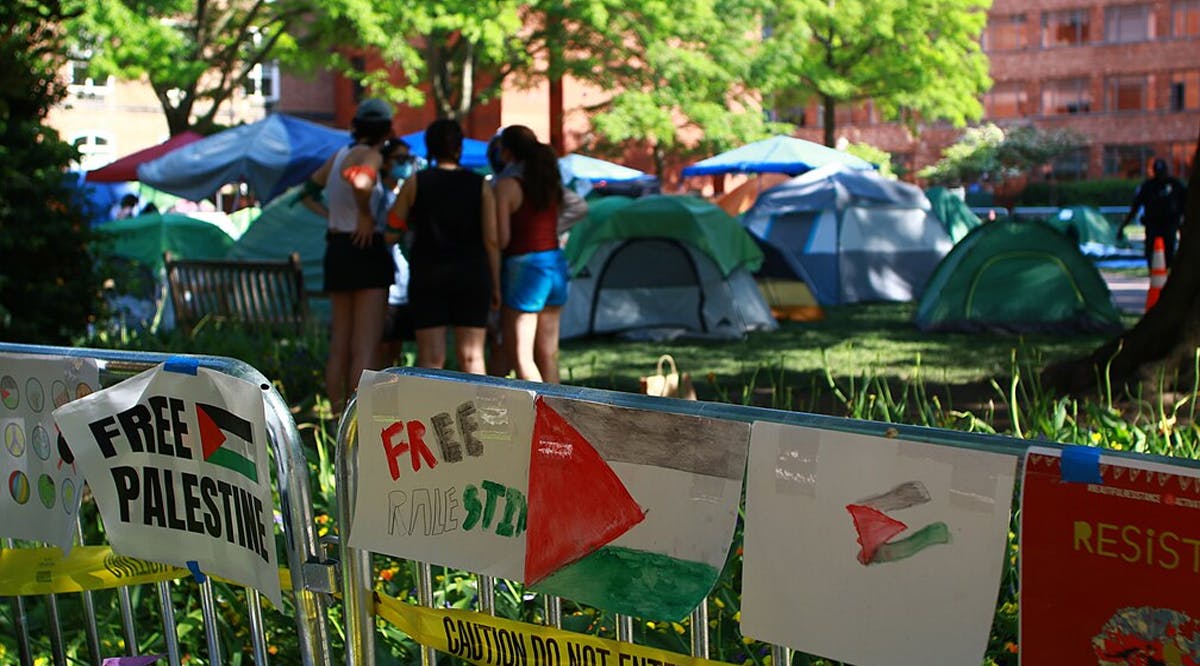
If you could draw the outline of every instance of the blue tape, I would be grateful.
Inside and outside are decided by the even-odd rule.
[[[1100,470],[1100,449],[1086,446],[1065,446],[1062,452],[1061,465],[1061,479],[1066,482],[1103,484],[1103,480]]]
[[[193,560],[186,562],[186,565],[196,582],[202,584],[206,582],[207,576],[201,571],[197,561]]]
[[[199,363],[196,359],[174,356],[167,359],[164,364],[164,371],[173,372],[182,374],[197,375]]]

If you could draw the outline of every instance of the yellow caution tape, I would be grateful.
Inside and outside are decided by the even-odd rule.
[[[66,557],[59,548],[0,549],[0,596],[18,596],[66,593],[116,588],[121,586],[152,583],[191,576],[188,570],[168,565],[117,555],[107,546],[76,546]]]
[[[454,609],[437,609],[415,606],[381,595],[376,606],[377,614],[424,646],[452,655],[479,666],[727,666],[720,662],[688,656],[664,650],[625,643],[544,626],[527,624],[476,612]]]

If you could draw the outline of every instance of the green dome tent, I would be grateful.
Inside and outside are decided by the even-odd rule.
[[[1048,224],[1056,230],[1076,240],[1077,244],[1094,243],[1111,246],[1117,244],[1116,233],[1116,227],[1095,208],[1083,205],[1076,205],[1062,208],[1056,215],[1047,220]]]
[[[970,209],[964,200],[947,189],[939,186],[930,188],[925,194],[931,205],[932,211],[945,227],[953,242],[956,243],[966,236],[970,231],[979,226],[982,222]]]
[[[104,223],[95,228],[98,232],[112,239],[112,253],[116,256],[134,260],[150,269],[156,274],[163,269],[163,253],[169,251],[176,256],[188,259],[222,259],[235,241],[218,226],[210,222],[175,213],[150,213],[135,217]]]
[[[1056,331],[1113,331],[1121,329],[1120,316],[1113,304],[1107,285],[1094,266],[1065,235],[1040,222],[997,221],[978,227],[957,244],[936,268],[918,305],[914,323],[922,330],[961,331],[994,330],[1012,332]]]

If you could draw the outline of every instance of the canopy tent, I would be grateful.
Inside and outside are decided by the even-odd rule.
[[[620,182],[639,179],[648,176],[644,172],[618,164],[576,153],[571,153],[559,159],[559,165],[565,181],[576,178],[588,180],[593,182],[604,181]]]
[[[217,225],[181,214],[167,213],[152,213],[106,223],[95,228],[99,233],[112,239],[113,243],[112,255],[134,260],[149,268],[156,274],[163,266],[163,253],[169,251],[174,255],[188,259],[219,259],[224,257],[234,243],[233,239]]]
[[[348,131],[334,129],[278,113],[257,122],[231,128],[182,147],[137,167],[138,180],[164,191],[191,200],[199,200],[211,196],[227,183],[245,182],[262,202],[270,201],[290,187],[302,182],[339,148],[350,144]]]
[[[737,187],[717,197],[714,202],[729,214],[735,217],[742,214],[751,208],[761,193],[788,180],[789,176],[785,174],[760,174],[748,180]]]
[[[572,270],[569,297],[562,317],[561,334],[563,338],[612,333],[661,339],[682,335],[735,340],[754,330],[772,330],[778,327],[749,273],[762,263],[762,255],[746,232],[732,219],[713,205],[693,197],[653,195],[605,210],[599,220],[591,216],[573,229],[565,251]]]
[[[161,143],[135,152],[118,159],[102,167],[86,172],[85,181],[95,183],[111,183],[133,181],[138,180],[137,171],[138,166],[144,163],[161,157],[177,149],[203,139],[203,135],[189,130],[171,137]]]
[[[960,241],[935,270],[918,305],[914,323],[922,330],[1031,332],[1061,331],[1114,332],[1122,329],[1119,313],[1113,305],[1109,289],[1097,270],[1072,241],[1041,222],[1003,220],[989,223],[976,228]]]
[[[873,171],[854,170],[839,164],[830,164],[794,178],[763,193],[742,220],[753,234],[777,246],[823,306],[864,301],[909,301],[918,295],[939,261],[953,245],[943,225],[931,214],[929,202],[917,186],[884,178]]]
[[[713,156],[683,169],[682,176],[693,176],[738,173],[782,173],[790,175],[798,175],[828,164],[842,164],[852,169],[874,170],[873,165],[855,156],[812,142],[789,136],[776,136],[762,140]]]
[[[469,169],[481,169],[489,166],[487,158],[487,142],[468,138],[464,138],[459,165]],[[424,130],[412,133],[400,137],[409,145],[411,154],[422,158],[429,159]]]
[[[956,243],[983,222],[968,207],[965,200],[944,187],[936,186],[926,191],[926,195],[931,205],[933,213],[944,225],[952,241]]]

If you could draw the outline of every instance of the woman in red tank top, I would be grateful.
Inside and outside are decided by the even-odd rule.
[[[562,307],[566,302],[568,277],[566,260],[558,244],[557,220],[563,192],[556,155],[550,146],[541,143],[527,126],[509,126],[500,135],[501,157],[506,163],[516,164],[515,175],[504,175],[495,183],[499,243],[504,255],[501,277],[502,302],[501,317],[505,353],[520,379],[559,383],[558,360],[559,323]]]

